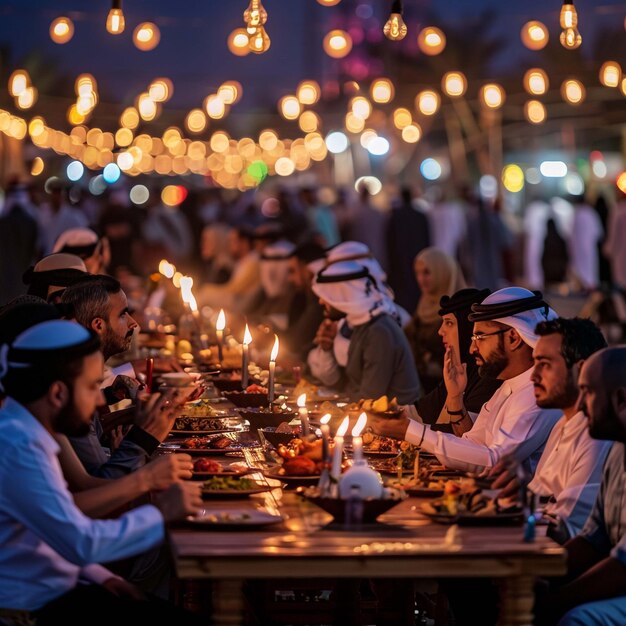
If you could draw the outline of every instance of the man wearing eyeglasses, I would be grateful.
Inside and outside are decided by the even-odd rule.
[[[428,452],[435,454],[446,467],[477,473],[494,466],[504,455],[510,455],[522,464],[526,472],[533,472],[552,428],[560,416],[558,410],[540,408],[536,405],[531,377],[533,365],[532,350],[538,339],[534,331],[539,322],[557,318],[556,314],[543,299],[540,293],[517,287],[508,287],[495,292],[480,303],[473,306],[469,320],[475,322],[470,350],[478,366],[480,375],[502,380],[503,384],[485,404],[472,424],[471,417],[463,403],[463,394],[467,381],[465,367],[457,363],[448,374],[452,383],[448,389],[447,412],[455,418],[454,423],[468,426],[468,430],[460,437],[447,433],[433,431],[427,425],[407,419],[393,420],[377,419],[370,423],[378,434],[402,438]]]

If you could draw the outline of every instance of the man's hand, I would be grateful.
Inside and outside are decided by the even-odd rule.
[[[370,414],[368,424],[377,435],[386,436],[402,440],[404,441],[410,421],[404,414],[404,411],[399,418],[386,418]]]
[[[461,362],[453,347],[447,346],[444,357],[443,375],[444,381],[448,395],[448,400],[461,398],[467,386],[467,365]]]
[[[170,432],[176,418],[185,402],[189,401],[189,397],[194,397],[197,392],[196,386],[173,388],[166,389],[163,393],[151,394],[146,403],[138,403],[135,424],[154,437],[162,442]]]
[[[136,472],[142,472],[146,481],[146,488],[150,491],[156,491],[168,489],[172,484],[191,478],[193,473],[193,461],[191,456],[187,454],[169,454],[158,457],[141,468]]]
[[[181,520],[185,519],[188,515],[195,515],[203,507],[203,501],[201,495],[202,482],[187,481],[174,484],[165,491],[156,496],[154,502],[155,506],[160,510],[166,522]]]
[[[330,351],[333,347],[334,339],[337,333],[337,322],[333,321],[329,319],[325,319],[320,325],[313,341],[314,344],[317,345],[326,351]]]
[[[517,464],[512,458],[504,458],[494,465],[488,474],[488,478],[494,478],[490,489],[502,489],[498,495],[497,498],[507,498],[519,496],[521,485],[520,481],[518,477]]]

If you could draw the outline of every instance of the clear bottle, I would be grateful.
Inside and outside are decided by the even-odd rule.
[[[349,496],[346,501],[345,525],[349,527],[357,527],[361,525],[363,520],[363,501],[361,494],[360,486],[354,483],[350,488]]]

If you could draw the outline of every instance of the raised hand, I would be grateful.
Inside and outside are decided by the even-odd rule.
[[[466,364],[460,362],[459,357],[453,347],[448,345],[445,352],[444,359],[443,375],[444,381],[448,395],[448,399],[460,399],[465,391],[467,384],[467,368]]]
[[[398,417],[390,418],[382,417],[372,414],[369,415],[368,424],[371,427],[375,434],[395,438],[400,440],[404,440],[410,421],[406,416],[406,412],[403,410],[402,414]]]
[[[333,347],[334,339],[337,333],[337,323],[329,319],[325,319],[320,325],[314,338],[313,343],[326,351],[330,351]]]

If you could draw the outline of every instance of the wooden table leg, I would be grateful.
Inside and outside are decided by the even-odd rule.
[[[243,590],[243,580],[239,579],[215,579],[213,582],[213,611],[212,622],[213,626],[241,626],[243,623],[243,611],[244,607]]]
[[[534,588],[535,577],[525,575],[506,578],[501,584],[501,588],[500,617],[498,622],[498,626],[532,626],[533,622]]]

